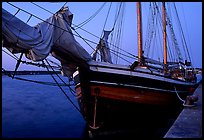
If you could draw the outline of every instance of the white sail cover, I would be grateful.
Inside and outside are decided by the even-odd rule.
[[[68,7],[64,7],[56,13],[45,21],[40,23],[33,27],[30,26],[19,19],[2,8],[2,38],[4,42],[3,46],[13,53],[24,53],[27,58],[34,61],[41,61],[47,57],[50,53],[61,62],[62,68],[66,74],[71,75],[77,65],[85,64],[92,59],[88,52],[76,41],[72,33],[71,28],[73,14],[69,11]]]

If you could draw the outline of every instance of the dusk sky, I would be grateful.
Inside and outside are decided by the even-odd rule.
[[[201,68],[202,66],[202,2],[176,2],[177,10],[180,15],[180,19],[186,38],[187,44],[191,46],[189,50],[191,54],[193,66]],[[122,38],[123,36],[122,46],[121,48],[136,55],[137,55],[137,42],[136,7],[136,2],[127,2],[125,6],[124,25]],[[29,12],[45,20],[50,17],[54,13],[58,11],[66,2],[35,2],[34,4],[30,2],[11,2],[16,6]],[[105,2],[67,2],[65,6],[69,6],[70,11],[74,14],[73,20],[72,24],[76,25],[80,24],[94,14]],[[110,3],[106,3],[104,7],[96,17],[87,24],[82,27],[83,29],[88,31],[99,37],[101,36],[102,30],[107,13]],[[9,70],[15,70],[16,61],[2,51],[2,68]],[[147,20],[146,18],[148,13],[149,3],[143,1],[142,5],[143,13],[143,20],[145,24]],[[2,8],[3,8],[12,14],[15,14],[18,10],[7,3],[3,1]],[[97,42],[100,40],[84,32],[83,30],[77,29],[76,31],[81,35],[90,40]],[[38,67],[29,66],[24,64],[20,64],[19,70],[39,70]],[[25,22],[29,19],[29,15],[21,11],[20,11],[16,16]],[[78,42],[90,53],[93,51],[84,41],[76,37],[75,37]],[[33,17],[28,22],[29,26],[34,26],[38,23],[42,21]],[[113,27],[113,22],[107,22],[105,29],[109,30]],[[115,11],[111,11],[110,16],[115,17]],[[48,10],[48,12],[36,6],[36,4]],[[143,29],[143,33],[146,33],[146,28],[144,23]],[[97,45],[91,44],[94,49]],[[41,71],[46,69],[40,68]],[[145,35],[143,35],[143,36],[145,40]]]

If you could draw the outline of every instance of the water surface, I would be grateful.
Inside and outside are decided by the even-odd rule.
[[[79,113],[67,99],[66,97],[57,86],[44,85],[13,79],[6,76],[2,76],[2,137],[5,138],[78,138],[83,137],[85,130],[86,125],[84,120],[80,113]],[[35,80],[43,81],[54,82],[54,81],[50,75],[25,75],[21,76],[17,75],[20,77]],[[63,87],[67,94],[75,104],[77,106],[78,106],[76,98],[70,93],[68,88]],[[67,78],[61,76],[63,80],[67,82]]]

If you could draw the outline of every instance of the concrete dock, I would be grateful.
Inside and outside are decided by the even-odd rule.
[[[198,95],[198,99],[199,98],[196,104],[196,106],[192,107],[184,107],[184,108],[172,126],[169,130],[164,137],[165,138],[202,138],[202,83],[201,83],[194,93],[194,95]]]

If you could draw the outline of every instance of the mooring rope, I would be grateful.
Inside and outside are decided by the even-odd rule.
[[[179,95],[177,91],[175,86],[174,85],[175,92],[177,96],[181,102],[185,103],[185,99],[184,101]]]
[[[176,94],[180,101],[184,102],[183,103],[182,105],[185,107],[194,107],[195,105],[194,104],[192,105],[185,104],[185,100],[181,99],[181,98],[178,93],[175,86],[174,87]]]

